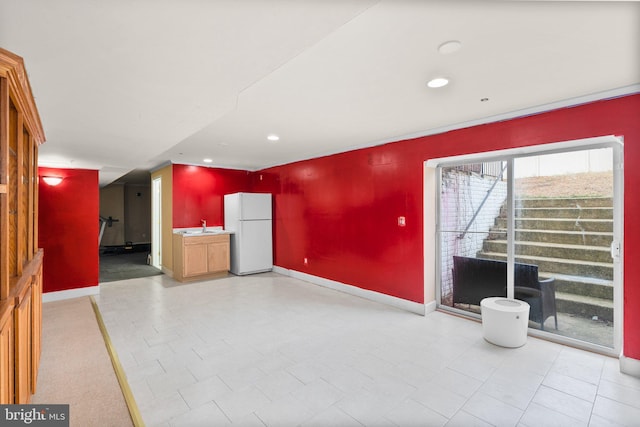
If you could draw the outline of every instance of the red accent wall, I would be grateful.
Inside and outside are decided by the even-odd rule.
[[[38,233],[39,246],[44,248],[43,283],[43,293],[94,286],[98,285],[99,277],[98,240],[99,194],[98,171],[94,170],[38,168],[39,182],[39,229]],[[44,183],[41,176],[59,176],[65,179],[55,188]]]
[[[198,227],[201,219],[206,219],[209,226],[223,225],[223,195],[239,191],[273,192],[274,196],[274,260],[277,265],[420,303],[424,302],[423,245],[423,161],[434,158],[614,134],[623,136],[625,141],[625,225],[624,352],[627,357],[640,359],[640,265],[640,245],[636,242],[640,232],[640,202],[636,189],[640,187],[640,94],[483,125],[285,165],[251,173],[246,171],[173,165],[173,227]],[[39,168],[39,175],[58,173],[67,177],[59,187],[49,187],[40,182],[40,246],[45,248],[45,292],[96,285],[98,281],[97,221],[99,200],[97,171]],[[397,227],[398,216],[406,217],[406,227]]]
[[[250,172],[243,170],[201,167],[187,165],[173,164],[173,228],[200,227],[202,218],[207,221],[207,226],[224,226],[223,195],[231,193],[249,191],[250,187]]]
[[[274,260],[276,265],[420,303],[424,302],[423,287],[423,162],[432,158],[534,145],[613,134],[623,136],[625,143],[625,240],[624,337],[625,355],[640,360],[640,264],[640,245],[636,242],[640,232],[640,200],[635,189],[640,188],[640,94],[627,96],[443,133],[271,168],[252,174],[252,191],[271,191],[274,195]],[[406,217],[406,227],[397,227],[398,216]]]
[[[377,148],[360,150],[296,163],[263,171],[263,180],[255,180],[254,191],[271,191],[274,195],[274,256],[276,265],[413,301],[423,302],[422,203],[422,165],[393,143]],[[405,216],[406,226],[398,227],[398,216]]]

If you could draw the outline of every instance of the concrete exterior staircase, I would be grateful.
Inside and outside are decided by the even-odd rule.
[[[538,265],[540,279],[554,276],[556,285],[556,300],[558,312],[589,318],[597,315],[599,320],[613,321],[613,265],[610,253],[610,245],[613,238],[613,202],[611,198],[592,197],[588,198],[552,198],[516,199],[516,262]],[[482,258],[506,260],[506,214],[504,206],[501,212],[477,256]]]

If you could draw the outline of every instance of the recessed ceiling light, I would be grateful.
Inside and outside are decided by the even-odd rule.
[[[454,53],[461,49],[462,44],[460,41],[456,40],[452,40],[442,43],[438,48],[438,52],[445,55]]]
[[[204,160],[203,158],[203,162],[208,163],[212,163],[213,160],[209,158],[205,158]]]
[[[448,84],[449,80],[446,78],[442,77],[438,77],[431,80],[427,83],[427,86],[431,88],[437,88],[442,87]]]
[[[267,136],[267,138],[268,140],[274,142],[279,140],[280,139],[278,135],[272,134],[271,134]]]

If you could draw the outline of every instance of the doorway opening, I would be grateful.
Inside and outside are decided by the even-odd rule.
[[[134,170],[108,185],[100,189],[100,221],[101,227],[99,251],[100,255],[100,283],[162,274],[160,270],[151,264],[151,218],[152,214],[151,203],[151,181],[150,172],[143,170]]]

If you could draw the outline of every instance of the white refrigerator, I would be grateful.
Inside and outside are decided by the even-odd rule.
[[[273,264],[272,231],[272,194],[260,193],[235,193],[224,195],[224,229],[233,232],[230,236],[230,270],[233,274],[242,275],[268,271],[272,270]]]

